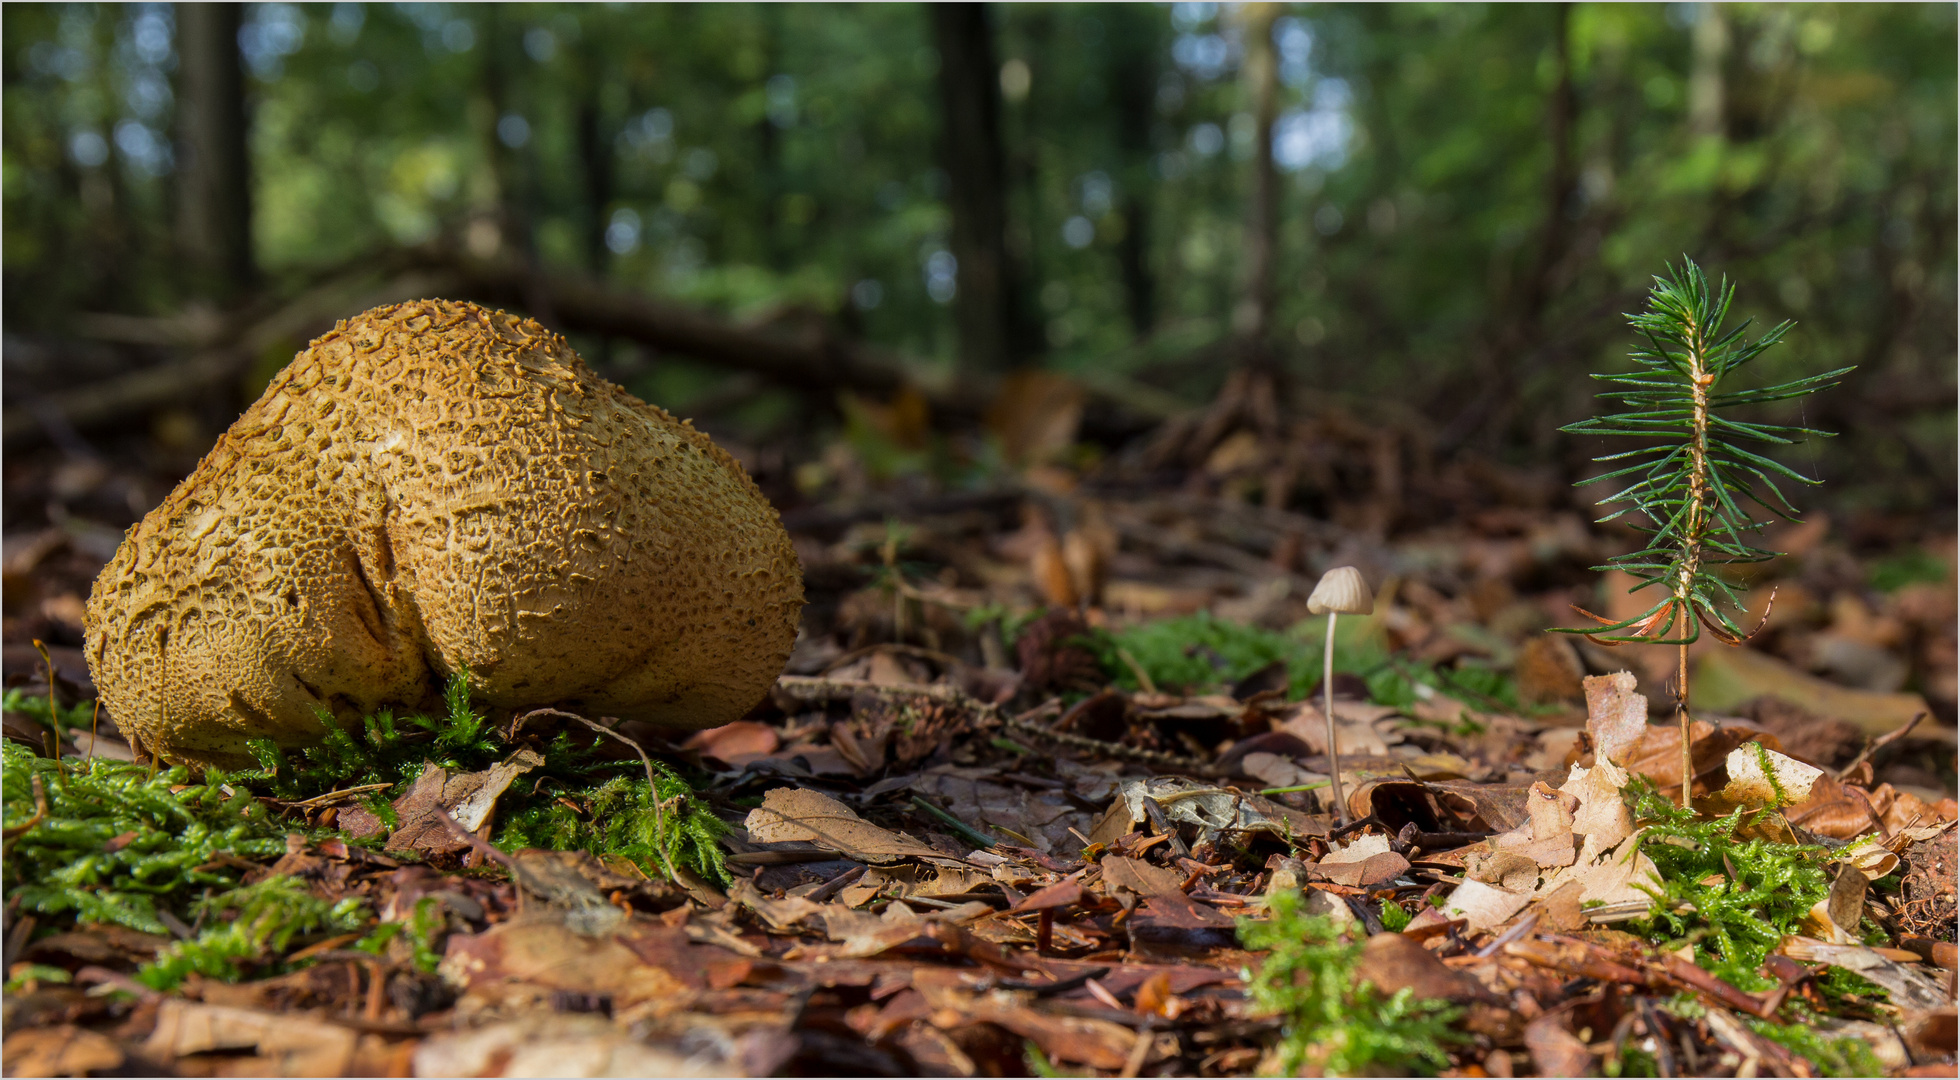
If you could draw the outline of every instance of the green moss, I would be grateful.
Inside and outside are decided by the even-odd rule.
[[[1856,1038],[1830,1036],[1805,1023],[1780,1024],[1746,1017],[1739,1017],[1751,1030],[1810,1061],[1831,1077],[1874,1077],[1886,1075],[1885,1067],[1866,1043]]]
[[[574,728],[558,735],[544,748],[544,766],[535,774],[554,783],[516,785],[499,799],[500,829],[492,842],[507,849],[530,846],[629,857],[649,873],[664,874],[667,863],[688,867],[708,878],[728,881],[717,840],[726,828],[696,797],[688,781],[657,761],[660,813],[646,779],[617,775],[639,763],[600,756],[604,735]],[[331,725],[326,740],[290,756],[265,739],[250,744],[262,768],[230,779],[285,800],[296,800],[350,787],[386,783],[390,790],[367,798],[367,807],[392,828],[396,814],[388,801],[400,795],[429,762],[450,770],[481,770],[505,758],[510,750],[497,739],[485,715],[472,707],[466,669],[451,678],[445,688],[445,711],[440,717],[413,716],[399,722],[388,710],[367,717],[358,735]]]
[[[236,775],[232,778],[281,799],[295,800],[349,787],[410,781],[430,762],[450,770],[480,770],[500,760],[508,752],[492,731],[486,715],[474,709],[470,700],[468,668],[453,675],[445,685],[445,710],[441,716],[413,715],[400,723],[388,709],[366,717],[360,730],[351,733],[322,711],[321,719],[328,732],[324,740],[291,756],[268,739],[254,739],[247,744],[261,768]]]
[[[1884,1068],[1868,1045],[1854,1038],[1829,1036],[1815,1027],[1811,1016],[1801,1016],[1793,1023],[1766,1021],[1745,1015],[1738,1015],[1737,1019],[1754,1032],[1809,1060],[1825,1075],[1835,1077],[1885,1076]],[[1682,993],[1662,1004],[1665,1011],[1684,1020],[1697,1021],[1706,1015],[1706,1005],[1692,993]]]
[[[1311,1055],[1328,1075],[1397,1075],[1418,1069],[1443,1070],[1451,1065],[1445,1043],[1468,1041],[1450,1026],[1461,1010],[1440,1001],[1416,1000],[1407,988],[1385,997],[1356,972],[1362,945],[1340,941],[1331,920],[1303,914],[1299,895],[1283,891],[1271,897],[1268,920],[1240,920],[1239,937],[1247,949],[1271,951],[1256,973],[1246,975],[1249,994],[1260,1008],[1283,1017],[1280,1051],[1282,1074],[1293,1076]]]
[[[176,909],[204,889],[230,889],[237,884],[238,872],[218,861],[220,853],[253,860],[283,853],[286,828],[270,818],[263,805],[243,792],[226,793],[221,783],[193,784],[182,766],[153,773],[148,767],[102,759],[58,764],[10,741],[0,748],[0,783],[7,829],[25,824],[37,812],[32,782],[40,779],[49,816],[11,841],[0,875],[9,898],[17,898],[22,911],[120,925],[150,933],[168,933],[158,908]]]
[[[1892,592],[1911,584],[1920,583],[1938,584],[1946,580],[1949,569],[1943,560],[1919,547],[1911,547],[1897,554],[1878,561],[1871,566],[1868,579],[1873,588],[1882,592]]]
[[[23,993],[31,983],[71,984],[73,980],[72,974],[65,969],[37,963],[18,962],[5,982],[4,991],[9,994]]]
[[[260,882],[209,897],[196,903],[195,912],[208,926],[194,938],[172,944],[136,973],[136,980],[161,992],[173,989],[192,973],[230,983],[275,963],[274,958],[288,950],[297,936],[319,932],[344,933],[358,929],[368,920],[364,900],[350,897],[332,905],[313,895],[301,881],[277,875]]]
[[[1671,949],[1691,943],[1697,964],[1745,991],[1767,990],[1775,984],[1757,969],[1786,934],[1795,933],[1807,912],[1828,894],[1827,849],[1755,839],[1736,840],[1736,833],[1753,813],[1742,808],[1715,820],[1704,820],[1664,798],[1638,776],[1628,787],[1637,821],[1645,830],[1640,850],[1654,862],[1661,883],[1651,918],[1633,924],[1634,931]]]
[[[1383,926],[1388,932],[1399,933],[1412,921],[1413,915],[1392,899],[1382,901],[1380,918]]]
[[[727,829],[694,795],[694,789],[678,775],[656,761],[657,799],[644,778],[617,777],[572,795],[572,801],[585,804],[576,810],[555,798],[519,800],[517,806],[501,814],[503,822],[494,842],[505,849],[528,847],[586,851],[629,858],[649,873],[664,874],[665,863],[686,867],[708,879],[731,882],[718,841]]]
[[[60,728],[87,730],[93,722],[96,702],[92,699],[78,702],[74,706],[63,707],[57,706],[51,712],[49,700],[45,693],[30,695],[18,688],[7,689],[0,698],[0,705],[6,712],[20,714],[47,726],[52,714]]]

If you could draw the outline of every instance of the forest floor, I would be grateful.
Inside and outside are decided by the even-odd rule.
[[[1536,477],[1470,465],[1405,476],[1329,438],[1315,515],[1261,507],[1228,438],[1189,467],[1031,469],[978,493],[853,483],[850,456],[829,458],[786,512],[810,599],[796,653],[770,697],[741,722],[687,736],[623,727],[617,740],[568,715],[482,716],[458,696],[445,716],[391,720],[332,747],[227,778],[137,764],[94,698],[79,638],[80,608],[124,521],[66,512],[5,538],[5,1068],[8,1075],[1397,1075],[1952,1075],[1955,1061],[1955,537],[1837,527],[1821,516],[1768,538],[1785,556],[1751,569],[1747,646],[1694,646],[1693,811],[1683,811],[1671,649],[1606,647],[1543,631],[1631,601],[1588,569],[1625,546]],[[1321,571],[1355,565],[1374,589],[1373,613],[1339,620],[1332,695],[1343,807],[1334,805],[1321,680],[1326,621],[1305,606]],[[138,508],[170,481],[14,455],[9,500],[121,491]]]

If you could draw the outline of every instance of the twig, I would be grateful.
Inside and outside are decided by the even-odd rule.
[[[1117,657],[1127,666],[1138,682],[1140,689],[1148,693],[1157,693],[1158,689],[1148,672],[1128,650],[1120,646],[1116,650]]]
[[[1841,780],[1860,765],[1870,759],[1875,752],[1887,745],[1906,736],[1923,720],[1927,717],[1928,713],[1921,711],[1901,727],[1869,741],[1851,763],[1836,772],[1835,778]]]
[[[334,791],[299,801],[282,804],[294,808],[306,808],[324,805],[343,798],[371,791],[388,789],[394,785],[387,783],[375,783]]]
[[[868,871],[868,865],[859,864],[826,881],[817,889],[806,895],[805,899],[818,904],[826,901],[863,877]]]
[[[526,871],[510,856],[463,827],[445,808],[438,805],[432,808],[434,814],[456,837],[481,856],[506,867],[521,884],[533,887],[535,891],[539,891]],[[549,894],[541,891],[541,895]]]
[[[30,777],[30,784],[34,797],[36,809],[34,814],[26,821],[14,826],[6,828],[0,839],[4,841],[5,848],[10,849],[14,841],[47,819],[49,815],[47,797],[41,776],[37,774]]]
[[[1540,919],[1540,912],[1531,912],[1511,928],[1478,951],[1475,955],[1480,958],[1496,955],[1505,945],[1530,933]]]
[[[626,744],[638,754],[645,767],[655,814],[656,849],[671,881],[679,881],[679,876],[673,863],[666,850],[665,844],[671,839],[665,817],[664,801],[660,797],[655,768],[645,749],[635,740],[611,728],[580,715],[556,709],[539,709],[526,713],[519,721],[544,714],[570,719]]]
[[[1226,771],[1213,764],[1179,755],[1133,747],[1064,732],[1055,731],[1013,719],[1004,722],[1007,728],[1070,747],[1124,760],[1210,777],[1226,775]]]
[[[972,697],[957,687],[940,684],[922,685],[893,685],[873,683],[867,680],[843,679],[784,675],[777,678],[776,687],[798,702],[808,704],[832,701],[847,701],[861,693],[888,700],[914,700],[922,698],[931,702],[973,709],[984,715],[998,715],[998,708]]]

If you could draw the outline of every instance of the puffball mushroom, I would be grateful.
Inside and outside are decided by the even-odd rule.
[[[164,502],[130,531],[94,586],[86,613],[87,657],[100,695],[123,730],[165,760],[230,767],[249,764],[248,738],[303,747],[379,708],[433,709],[448,676],[467,668],[475,699],[498,710],[548,705],[691,730],[733,722],[763,697],[791,653],[803,597],[800,568],[780,518],[739,464],[701,432],[592,373],[561,338],[533,322],[465,303],[429,300],[378,308],[342,322],[298,355]]]
[[[1334,638],[1338,614],[1371,614],[1373,609],[1373,595],[1357,568],[1350,566],[1332,568],[1324,574],[1308,598],[1309,613],[1329,615],[1324,650],[1323,700],[1326,720],[1331,789],[1339,823],[1346,824],[1348,809],[1342,792],[1332,691]]]

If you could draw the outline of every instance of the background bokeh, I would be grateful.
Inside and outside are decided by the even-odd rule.
[[[1624,364],[1625,323],[1653,275],[1684,253],[1739,282],[1739,313],[1799,324],[1761,377],[1857,363],[1844,387],[1804,402],[1802,419],[1844,433],[1793,458],[1831,482],[1810,500],[1848,521],[1951,523],[1955,488],[1955,9],[1950,5],[1011,5],[939,10],[913,5],[262,4],[201,14],[184,5],[8,4],[4,10],[4,271],[7,438],[29,516],[43,514],[49,472],[78,454],[128,452],[184,467],[331,314],[308,308],[271,331],[264,317],[329,282],[394,280],[454,256],[600,282],[751,333],[812,334],[874,349],[924,384],[1027,367],[1074,376],[1107,390],[1111,416],[1083,429],[1112,448],[1179,405],[1202,406],[1249,353],[1285,375],[1288,409],[1403,427],[1443,455],[1475,453],[1571,478],[1595,448],[1555,432],[1590,408],[1587,373]],[[730,362],[566,322],[575,344],[606,373],[734,441],[809,461],[855,422],[906,411],[887,388],[787,386]],[[79,387],[127,388],[132,372],[161,371],[249,324],[254,355],[114,408],[70,409]],[[226,116],[239,126],[235,161],[222,153]],[[162,489],[120,495],[139,514]]]

